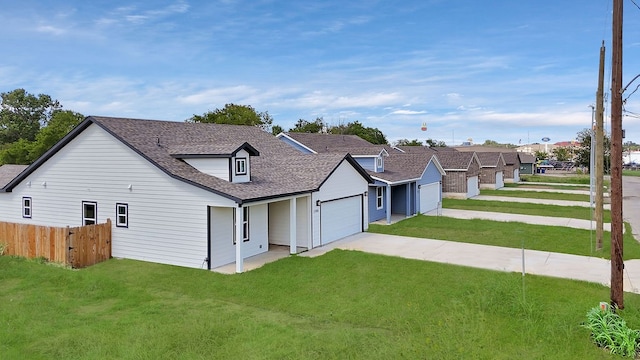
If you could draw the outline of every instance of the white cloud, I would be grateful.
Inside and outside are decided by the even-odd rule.
[[[394,115],[412,115],[425,114],[426,112],[427,111],[422,111],[404,110],[396,110],[392,112],[389,114]]]
[[[36,31],[49,34],[56,35],[56,36],[64,34],[67,32],[66,30],[61,28],[50,25],[41,25],[37,27],[36,26]]]

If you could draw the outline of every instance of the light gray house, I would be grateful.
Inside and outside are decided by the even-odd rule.
[[[295,148],[304,153],[329,153],[350,154],[368,173],[376,181],[369,186],[368,204],[369,222],[385,219],[390,224],[392,214],[408,217],[420,213],[425,213],[436,209],[440,206],[442,197],[442,188],[441,183],[444,172],[434,152],[422,152],[414,154],[408,154],[401,150],[381,145],[372,144],[354,135],[347,135],[291,132],[278,134],[278,138]]]
[[[112,240],[112,256],[190,267],[210,269],[235,262],[237,272],[242,272],[244,258],[269,251],[269,245],[285,245],[294,253],[326,244],[348,235],[367,230],[368,208],[366,202],[369,184],[374,181],[351,156],[343,154],[322,154],[304,155],[257,127],[97,117],[88,117],[50,150],[0,188],[0,217],[3,221],[55,226],[74,226],[105,222],[107,218],[113,219]]]

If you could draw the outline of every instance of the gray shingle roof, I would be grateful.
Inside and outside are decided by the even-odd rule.
[[[0,166],[0,189],[4,188],[8,183],[20,174],[23,170],[27,168],[27,165],[20,165],[6,164]]]
[[[30,166],[36,168],[79,133],[92,124],[99,126],[172,177],[232,199],[238,202],[246,202],[314,191],[318,189],[339,164],[345,161],[355,164],[356,168],[368,181],[372,180],[350,156],[342,154],[323,154],[305,155],[294,149],[270,134],[256,127],[231,125],[192,123],[90,116],[49,152]],[[260,156],[254,156],[251,160],[251,181],[246,183],[231,183],[222,179],[200,172],[182,160],[170,155],[178,149],[201,150],[205,152],[228,150],[247,142],[259,152]]]
[[[519,152],[518,151],[518,155],[520,159],[520,162],[524,164],[532,164],[536,162],[536,160],[535,156],[527,153]]]
[[[381,145],[377,146],[355,135],[324,134],[318,133],[306,133],[288,132],[286,135],[303,144],[307,147],[318,153],[323,153],[340,151],[346,148],[359,149],[370,149],[367,151],[372,151],[370,147],[381,149]],[[366,154],[353,154],[356,155],[368,155]]]
[[[469,169],[475,153],[473,152],[444,151],[440,152],[437,152],[437,157],[445,171],[465,171]]]
[[[230,142],[228,143],[217,143],[213,144],[209,143],[203,144],[176,144],[167,146],[167,149],[170,154],[176,157],[187,156],[219,156],[232,157],[239,149],[247,149],[251,155],[256,156],[260,154],[252,147],[248,143],[236,144]]]
[[[475,154],[477,155],[481,165],[481,167],[498,167],[501,161],[504,166],[504,160],[500,152],[479,152]]]
[[[433,154],[419,153],[400,153],[396,151],[392,153],[385,159],[384,168],[384,172],[375,173],[375,172],[368,171],[372,177],[381,179],[390,182],[398,182],[419,179],[434,156]]]
[[[516,152],[502,152],[503,157],[506,165],[513,165],[519,163],[518,153]]]

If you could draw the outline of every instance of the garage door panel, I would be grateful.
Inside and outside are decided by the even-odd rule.
[[[479,177],[476,176],[468,178],[467,183],[467,196],[468,198],[473,197],[479,194],[479,185],[478,178]]]
[[[496,175],[496,189],[498,189],[504,187],[504,185],[503,172],[497,172]]]
[[[337,200],[322,202],[321,207],[321,244],[326,244],[339,239],[362,231],[362,196],[356,196]]]
[[[433,183],[431,184],[426,184],[420,185],[420,212],[425,213],[437,209],[440,199],[440,191],[439,183]]]

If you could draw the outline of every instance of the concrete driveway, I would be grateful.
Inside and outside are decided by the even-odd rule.
[[[359,233],[318,248],[300,254],[297,256],[310,257],[319,256],[334,249],[353,250],[383,255],[466,266],[506,272],[523,272],[523,257],[525,273],[593,282],[609,286],[611,265],[609,260],[591,257],[540,251],[465,243],[370,233]],[[640,260],[625,261],[625,272],[624,289],[628,292],[640,293]]]

